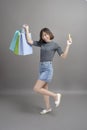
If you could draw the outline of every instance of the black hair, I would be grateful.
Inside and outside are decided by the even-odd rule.
[[[46,28],[42,28],[44,29],[41,29],[40,34],[40,38],[39,42],[41,43],[42,42],[46,42],[42,39],[42,35],[44,31],[45,32],[50,36],[50,40],[54,39],[54,35],[53,34],[50,30],[51,29]]]

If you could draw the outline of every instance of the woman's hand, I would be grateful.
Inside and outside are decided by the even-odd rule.
[[[24,24],[23,27],[24,29],[29,30],[29,26],[26,24]]]
[[[64,57],[64,60],[67,56],[69,49],[69,48],[72,43],[72,39],[70,35],[70,33],[68,36],[67,45],[63,54],[61,55],[63,59]]]
[[[68,36],[67,45],[71,45],[72,43],[72,39],[70,33]]]

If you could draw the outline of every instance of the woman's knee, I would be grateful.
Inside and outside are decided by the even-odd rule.
[[[45,84],[44,86],[45,87],[43,88],[48,90],[48,84]]]
[[[39,91],[39,88],[35,86],[33,89],[36,93],[37,92]]]
[[[42,87],[43,89],[46,83],[44,81],[38,80],[35,85],[33,89],[35,92],[39,92]]]

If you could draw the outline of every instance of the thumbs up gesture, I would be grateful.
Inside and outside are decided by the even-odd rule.
[[[72,39],[70,33],[68,36],[67,44],[70,45],[72,44]]]

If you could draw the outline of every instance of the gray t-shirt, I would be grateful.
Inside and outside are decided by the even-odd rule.
[[[58,55],[60,56],[63,52],[60,46],[56,43],[52,41],[48,43],[41,43],[37,41],[34,41],[33,44],[35,46],[40,47],[40,62],[51,61],[53,61],[53,58],[56,51],[57,51]]]

